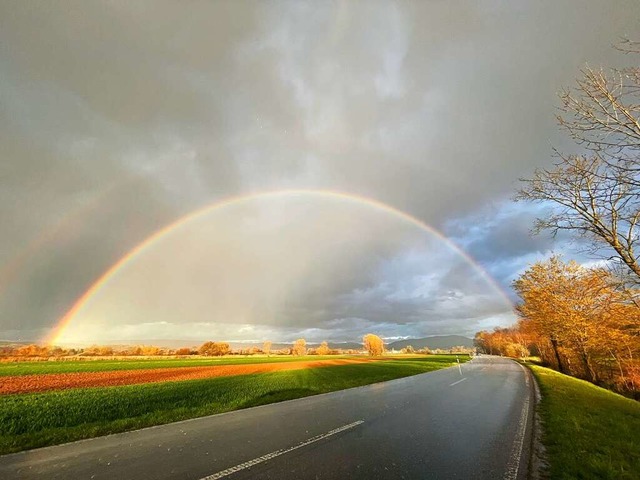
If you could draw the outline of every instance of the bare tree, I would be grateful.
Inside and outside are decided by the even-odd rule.
[[[606,70],[584,67],[574,89],[566,89],[560,94],[561,112],[557,117],[560,126],[569,133],[574,140],[588,150],[598,154],[615,168],[624,167],[638,172],[637,155],[640,150],[640,105],[637,98],[640,93],[640,69],[636,67]],[[630,161],[631,165],[626,165],[625,161]]]
[[[636,283],[640,283],[640,260],[636,249],[640,234],[638,223],[640,219],[640,69],[636,67],[605,70],[586,67],[573,88],[567,89],[560,94],[561,112],[557,117],[559,124],[578,144],[584,153],[570,156],[556,151],[559,160],[553,169],[537,169],[531,179],[522,179],[523,185],[515,199],[553,204],[557,207],[551,214],[537,220],[534,231],[549,230],[555,235],[562,230],[573,231],[591,240],[592,253],[614,250],[610,258],[618,261],[632,277]],[[638,53],[638,43],[626,41],[618,49],[628,53]]]
[[[562,158],[562,162],[552,170],[540,169],[536,170],[532,179],[522,179],[524,185],[516,195],[517,200],[552,202],[556,207],[553,213],[544,218],[537,218],[534,231],[550,230],[554,235],[563,229],[576,232],[592,241],[592,251],[596,254],[604,245],[612,248],[616,255],[636,276],[640,278],[640,266],[636,246],[639,240],[640,200],[640,190],[620,177],[612,177],[609,166],[600,158],[596,157],[567,156]]]

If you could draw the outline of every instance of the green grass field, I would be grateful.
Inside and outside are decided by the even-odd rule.
[[[538,381],[543,396],[539,407],[543,425],[543,442],[547,450],[550,466],[549,478],[556,480],[574,479],[623,480],[640,479],[640,403],[583,381],[540,366],[529,365]]]
[[[401,357],[368,363],[261,374],[214,378],[210,379],[100,388],[76,389],[35,394],[8,395],[0,397],[0,454],[60,443],[201,416],[359,386],[427,372],[450,366],[455,363],[455,355],[432,355],[423,357]],[[460,355],[460,362],[468,360],[466,356]]]
[[[214,357],[168,358],[144,359],[135,358],[123,360],[106,359],[94,360],[64,360],[9,362],[0,362],[0,376],[63,373],[90,372],[124,370],[204,366],[250,364],[317,360],[347,358],[357,358],[366,356],[347,355],[343,356],[335,355],[321,356],[315,355],[298,357],[288,355],[284,356],[256,356],[242,357],[236,356]]]

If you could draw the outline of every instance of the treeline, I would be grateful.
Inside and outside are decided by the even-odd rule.
[[[57,346],[39,345],[35,344],[25,345],[10,345],[0,346],[0,357],[41,358],[88,357],[118,357],[141,356],[213,356],[236,355],[244,356],[259,355],[292,355],[296,356],[311,355],[330,355],[361,354],[365,353],[365,348],[360,350],[352,349],[330,349],[327,342],[322,342],[317,348],[308,348],[305,339],[297,339],[290,347],[275,349],[271,348],[272,342],[266,341],[261,347],[255,346],[244,348],[232,349],[228,343],[208,341],[198,347],[185,347],[176,349],[166,348],[150,345],[120,346],[108,346],[94,345],[83,348],[64,348]]]
[[[446,349],[441,348],[431,349],[427,347],[416,349],[411,345],[409,345],[401,349],[400,348],[400,353],[407,354],[427,354],[425,355],[434,354],[438,355],[443,354],[471,354],[476,352],[476,348],[472,348],[463,346],[456,346]]]
[[[360,354],[381,355],[385,352],[384,341],[375,334],[368,334],[363,337],[363,349],[331,349],[326,341],[321,342],[317,347],[309,348],[305,339],[301,338],[294,341],[290,347],[272,349],[272,341],[265,341],[261,347],[253,346],[246,348],[232,349],[229,343],[223,342],[208,341],[197,347],[173,349],[147,345],[125,346],[120,347],[95,345],[84,348],[75,348],[65,349],[58,346],[36,345],[10,345],[0,346],[0,357],[36,358],[95,357],[161,356],[214,356],[237,355],[249,356],[254,355],[291,355],[295,356],[314,355],[333,355]],[[412,347],[408,347],[403,353],[423,353],[423,351],[414,352]]]
[[[634,396],[640,396],[640,310],[636,298],[637,292],[626,287],[608,270],[601,268],[586,268],[573,261],[566,263],[557,255],[548,260],[536,263],[519,277],[512,286],[523,301],[515,308],[521,318],[517,324],[509,328],[498,328],[491,332],[483,331],[476,333],[475,344],[486,353],[516,357],[539,356],[543,363],[562,372]]]
[[[224,342],[207,342],[192,353],[207,356],[238,355],[292,355],[296,356],[313,355],[331,355],[354,354],[362,354],[364,350],[346,349],[331,349],[326,341],[322,342],[317,348],[308,348],[306,340],[301,338],[293,342],[291,346],[274,350],[271,347],[272,343],[268,341],[264,343],[262,347],[254,346],[248,348],[232,350],[229,344]]]
[[[0,357],[50,358],[75,357],[89,357],[112,356],[124,357],[129,356],[161,356],[192,355],[198,353],[197,349],[189,348],[171,349],[151,345],[117,346],[94,345],[83,348],[64,348],[57,346],[53,346],[33,344],[27,345],[10,345],[0,346]]]
[[[301,338],[293,342],[290,347],[272,349],[272,342],[266,341],[263,345],[232,349],[229,343],[209,341],[198,347],[186,347],[175,349],[149,345],[120,346],[94,345],[83,348],[65,348],[54,346],[32,344],[28,345],[8,345],[0,346],[0,358],[72,358],[95,357],[140,357],[169,356],[173,357],[198,356],[213,356],[236,355],[242,356],[263,355],[291,355],[295,356],[314,355],[357,355],[368,354],[374,356],[389,353],[380,337],[373,334],[368,334],[363,337],[363,347],[359,349],[335,349],[329,347],[328,342],[324,341],[315,347],[309,347],[305,339]],[[409,344],[398,352],[404,354],[470,354],[476,349],[460,346],[444,349],[415,348]],[[395,349],[392,353],[398,353]]]

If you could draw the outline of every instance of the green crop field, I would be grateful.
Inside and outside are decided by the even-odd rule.
[[[560,480],[579,479],[620,480],[640,479],[640,402],[629,399],[581,380],[570,377],[540,366],[529,365],[537,379],[542,393],[542,400],[539,407],[543,425],[543,442],[547,450],[550,465],[549,478]]]
[[[340,356],[335,355],[323,356],[314,355],[310,356],[296,356],[256,356],[242,357],[238,356],[212,357],[170,358],[140,359],[134,357],[130,359],[69,360],[31,361],[7,362],[0,362],[0,376],[63,373],[90,372],[181,367],[200,366],[231,365],[319,360],[328,359],[351,358],[370,358],[365,356],[350,355]]]
[[[175,382],[155,383],[114,387],[75,389],[34,394],[7,395],[0,397],[0,454],[150,426],[185,419],[364,385],[427,372],[454,365],[456,355],[432,355],[423,357],[407,356],[367,363],[260,374]],[[466,356],[460,355],[460,362],[468,360]]]

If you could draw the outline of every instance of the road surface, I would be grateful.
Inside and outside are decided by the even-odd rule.
[[[184,479],[188,480],[245,479],[489,479],[521,480],[526,478],[529,454],[533,405],[532,387],[528,372],[515,362],[503,358],[483,356],[461,366],[368,386],[130,432],[0,457],[0,479]]]

